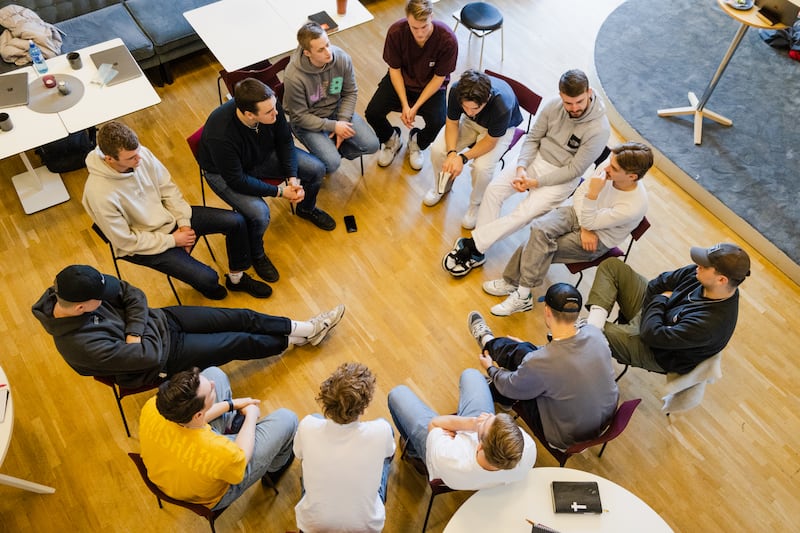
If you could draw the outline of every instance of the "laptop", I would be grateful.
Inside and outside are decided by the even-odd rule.
[[[755,3],[758,6],[760,14],[774,24],[779,23],[791,27],[798,17],[798,11],[800,11],[800,6],[789,0],[756,0]]]
[[[142,72],[135,60],[133,58],[126,46],[122,45],[90,54],[90,56],[98,70],[102,64],[111,64],[118,73],[115,77],[108,82],[106,86],[111,86],[142,76]]]
[[[28,77],[27,72],[21,72],[0,76],[0,108],[14,107],[28,104]]]

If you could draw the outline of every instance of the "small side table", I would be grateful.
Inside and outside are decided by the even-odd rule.
[[[771,24],[760,16],[756,7],[752,7],[748,10],[738,10],[728,5],[725,0],[717,0],[724,12],[741,24],[716,71],[700,99],[691,90],[688,94],[690,105],[685,107],[661,109],[656,113],[661,117],[688,115],[694,115],[694,144],[699,145],[702,141],[702,125],[704,116],[724,126],[732,126],[732,120],[710,110],[705,107],[723,73],[728,65],[731,58],[737,49],[749,27],[778,30],[787,28],[782,24]]]

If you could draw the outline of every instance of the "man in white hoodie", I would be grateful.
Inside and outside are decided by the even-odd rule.
[[[268,298],[272,291],[270,286],[254,279],[244,272],[251,264],[246,223],[243,217],[234,211],[200,206],[190,206],[185,200],[165,167],[146,147],[141,146],[135,132],[120,122],[109,122],[99,129],[97,137],[98,147],[87,155],[86,162],[89,173],[85,186],[82,203],[89,215],[109,240],[117,256],[134,263],[150,267],[189,284],[209,299],[220,300],[227,296],[227,290],[245,292],[256,298]],[[225,234],[230,273],[226,274],[226,286],[220,285],[217,271],[189,255],[199,236],[216,233]]]
[[[379,147],[378,139],[371,127],[355,111],[358,90],[351,58],[344,50],[332,45],[324,29],[316,22],[307,22],[297,32],[298,45],[285,72],[283,106],[290,119],[293,132],[309,151],[320,159],[325,165],[327,173],[335,172],[341,164],[341,158],[354,159],[362,155],[375,153]]]

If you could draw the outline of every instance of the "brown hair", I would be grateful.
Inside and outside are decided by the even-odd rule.
[[[569,97],[576,97],[588,91],[589,87],[589,82],[585,73],[578,69],[573,69],[563,73],[559,81],[559,91]]]
[[[411,16],[418,21],[424,21],[431,17],[433,12],[433,8],[430,0],[409,0],[406,5],[405,10],[406,16]]]
[[[308,22],[301,26],[297,33],[297,41],[303,50],[309,50],[311,45],[311,41],[321,37],[324,35],[325,31],[317,22]]]
[[[245,112],[258,113],[257,104],[270,99],[275,96],[274,91],[268,86],[259,80],[252,78],[245,78],[237,83],[234,88],[234,96],[235,104],[238,110],[243,113]]]
[[[458,98],[460,102],[468,101],[473,102],[479,105],[483,105],[488,101],[491,94],[491,81],[487,75],[475,70],[469,69],[463,72],[458,83]]]
[[[616,156],[616,160],[619,166],[627,173],[633,173],[637,175],[637,181],[645,176],[647,172],[652,166],[654,161],[652,150],[646,145],[636,142],[626,142],[611,149],[612,153]]]
[[[138,137],[135,132],[126,125],[120,122],[112,121],[102,126],[97,133],[97,143],[103,154],[111,157],[117,160],[121,150],[136,150],[139,146],[139,142]]]
[[[315,398],[322,407],[324,416],[339,424],[346,424],[356,421],[363,413],[371,401],[375,390],[376,378],[366,365],[355,362],[341,364],[321,385],[319,395]]]
[[[200,370],[196,366],[192,370],[188,370],[177,373],[169,380],[162,383],[159,387],[156,397],[156,407],[160,414],[168,420],[181,424],[189,422],[196,413],[202,410],[205,404],[205,398],[200,397],[197,393],[200,383]]]
[[[481,442],[485,458],[489,464],[503,470],[509,470],[515,467],[521,459],[524,449],[524,439],[520,428],[508,413],[496,414],[493,424],[483,436]]]

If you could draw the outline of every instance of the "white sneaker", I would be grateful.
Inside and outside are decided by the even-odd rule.
[[[308,338],[308,342],[314,346],[319,345],[327,335],[339,322],[342,318],[345,312],[345,306],[341,304],[331,310],[320,314],[308,320],[314,325],[314,332]]]
[[[409,159],[409,164],[413,170],[421,170],[424,164],[423,151],[419,147],[416,140],[419,130],[415,128],[409,135],[408,151]]]
[[[394,132],[388,141],[382,144],[379,152],[378,165],[382,167],[385,167],[391,164],[394,158],[401,148],[403,144],[400,136],[400,132],[399,128],[395,127]]]
[[[503,278],[484,282],[482,286],[483,290],[488,294],[495,296],[506,296],[511,294],[516,291],[517,286],[506,282]]]
[[[532,294],[525,299],[522,298],[517,290],[516,290],[510,294],[505,301],[491,308],[491,314],[498,316],[508,316],[514,313],[529,311],[533,308]]]
[[[424,205],[431,207],[437,204],[441,200],[444,195],[437,192],[436,187],[433,187],[427,191],[423,198]]]
[[[470,204],[467,211],[463,217],[461,222],[462,228],[468,230],[472,230],[475,228],[479,209],[479,205]]]

